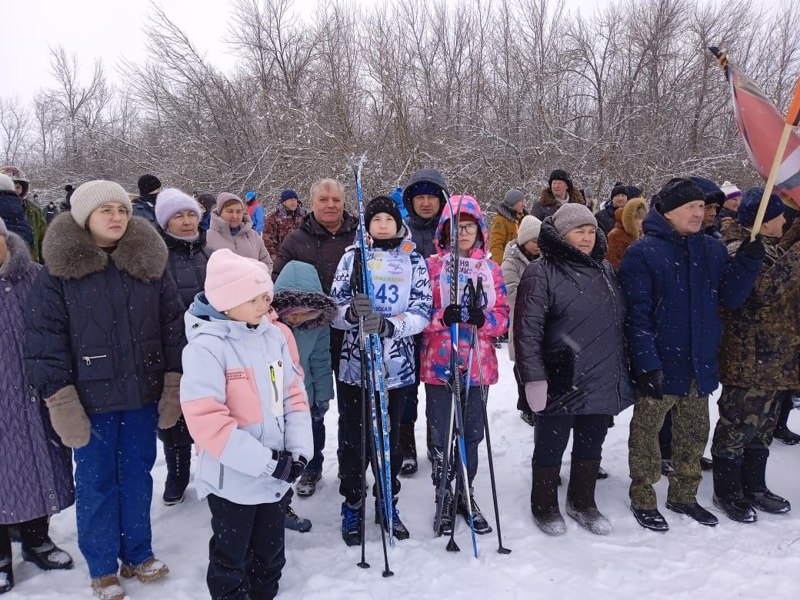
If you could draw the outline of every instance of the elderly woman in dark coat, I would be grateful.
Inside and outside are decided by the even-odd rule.
[[[71,211],[55,218],[44,238],[43,251],[46,266],[31,290],[27,312],[25,359],[31,381],[46,400],[53,426],[63,443],[75,449],[76,511],[79,547],[88,564],[94,595],[105,600],[116,600],[126,597],[116,573],[148,583],[169,573],[166,565],[153,556],[150,517],[152,478],[150,473],[156,457],[156,429],[174,426],[181,413],[179,397],[184,308],[173,280],[166,272],[167,250],[155,228],[141,217],[131,217],[131,201],[120,184],[98,180],[81,184],[71,198]]]
[[[207,263],[211,253],[206,243],[206,231],[200,230],[201,207],[195,199],[176,188],[167,188],[158,193],[155,208],[155,215],[159,231],[168,249],[167,270],[175,281],[183,304],[188,309],[197,293],[203,290]],[[193,441],[182,415],[175,426],[167,429],[159,429],[158,436],[163,443],[167,474],[163,496],[164,503],[169,506],[181,503],[190,479],[191,458]]]
[[[22,557],[44,569],[70,569],[73,565],[72,557],[53,544],[48,535],[49,517],[74,504],[70,453],[53,432],[39,396],[30,388],[24,369],[24,313],[30,289],[41,267],[32,261],[27,245],[20,237],[10,232],[0,218],[0,594],[9,591],[14,585],[9,525],[17,526],[22,539]]]
[[[603,444],[611,417],[634,403],[635,398],[628,374],[623,333],[624,303],[611,266],[606,260],[607,242],[590,210],[583,205],[571,203],[564,205],[543,222],[538,240],[542,257],[527,267],[518,288],[514,317],[515,362],[531,408],[536,414],[531,507],[536,525],[548,535],[560,535],[567,531],[558,506],[559,470],[571,431],[574,437],[567,500],[567,514],[592,533],[607,534],[611,529],[610,522],[597,510],[594,495]]]

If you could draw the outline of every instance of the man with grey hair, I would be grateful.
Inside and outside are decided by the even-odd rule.
[[[353,244],[359,220],[345,211],[345,197],[343,184],[333,179],[322,179],[313,184],[310,191],[311,205],[310,213],[305,216],[297,229],[289,234],[284,240],[275,259],[272,276],[276,278],[285,265],[294,260],[310,264],[317,270],[325,295],[330,293],[337,266],[347,247]],[[298,481],[297,492],[300,497],[312,496],[322,473],[324,434],[321,440],[315,435],[315,455]],[[331,362],[338,389],[338,372],[344,331],[332,328],[330,333],[331,345]],[[324,411],[319,415],[314,415],[314,419],[324,419]]]

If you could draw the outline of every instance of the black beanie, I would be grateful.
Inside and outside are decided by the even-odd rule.
[[[714,204],[721,206],[725,200],[725,193],[712,181],[702,177],[693,176],[689,178],[703,193],[706,206]]]
[[[610,196],[611,199],[618,195],[624,195],[629,198],[629,189],[627,186],[620,184],[616,184],[612,189]]]
[[[161,181],[155,176],[151,174],[144,174],[138,180],[137,185],[141,195],[146,195],[151,193],[160,188],[162,185]]]
[[[366,229],[369,230],[369,226],[372,219],[379,213],[386,213],[392,216],[396,223],[398,232],[400,232],[403,224],[401,214],[395,202],[390,198],[386,196],[377,196],[370,201],[365,208],[364,213],[364,218]]]
[[[573,183],[570,175],[567,171],[560,169],[556,169],[551,172],[548,181],[548,186],[549,188],[554,180],[560,180],[565,182],[569,191],[573,190]]]
[[[656,201],[658,208],[662,214],[669,212],[681,206],[694,201],[705,201],[705,195],[701,189],[692,181],[686,178],[674,178],[667,182],[656,195]]]

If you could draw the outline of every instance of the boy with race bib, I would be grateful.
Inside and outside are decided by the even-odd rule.
[[[357,245],[348,248],[338,265],[330,293],[338,306],[338,315],[332,326],[346,330],[338,376],[341,383],[339,405],[339,452],[340,494],[345,498],[342,507],[342,537],[347,545],[359,545],[363,526],[362,495],[364,476],[361,466],[361,443],[368,448],[372,442],[371,425],[362,421],[362,371],[358,323],[363,318],[365,334],[379,334],[383,343],[383,369],[388,397],[392,491],[392,521],[395,537],[401,540],[409,537],[409,532],[400,520],[396,505],[400,486],[398,475],[402,462],[399,441],[400,422],[408,387],[415,384],[414,337],[428,325],[432,308],[432,291],[425,262],[411,241],[396,204],[387,196],[378,196],[369,202],[364,212],[364,221],[368,234],[368,269],[372,278],[374,294],[373,302],[361,289],[362,261]],[[383,526],[389,530],[381,511],[376,505],[376,522],[384,521]]]

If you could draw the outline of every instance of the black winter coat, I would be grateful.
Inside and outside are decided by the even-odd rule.
[[[165,271],[168,251],[156,230],[143,219],[132,216],[125,234],[110,255],[96,245],[90,234],[76,224],[68,212],[55,218],[44,239],[43,250],[46,266],[31,290],[26,318],[27,337],[25,351],[26,366],[32,383],[46,399],[67,385],[75,385],[83,406],[89,414],[138,409],[160,399],[165,371],[181,372],[181,350],[185,344],[183,321],[184,308],[173,280]]]
[[[168,258],[167,269],[177,286],[179,294],[184,306],[188,309],[197,293],[203,291],[206,274],[207,263],[212,251],[206,247],[206,231],[201,231],[198,240],[191,242],[176,238],[158,227],[159,231],[168,249]]]
[[[541,258],[528,264],[518,287],[514,316],[514,334],[516,365],[523,383],[548,380],[548,397],[544,415],[579,415],[598,414],[615,415],[634,403],[635,395],[630,381],[625,350],[624,327],[625,308],[622,293],[617,283],[612,266],[604,258],[607,252],[607,242],[604,234],[598,230],[597,241],[591,256],[587,256],[566,242],[552,224],[552,216],[543,222],[539,239]]]
[[[604,203],[602,207],[595,215],[599,228],[607,235],[614,229],[616,221],[615,213],[616,209],[610,199]]]

